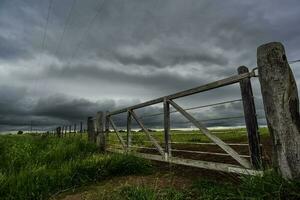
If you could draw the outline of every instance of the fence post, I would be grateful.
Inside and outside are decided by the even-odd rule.
[[[167,99],[165,97],[163,102],[164,116],[164,137],[165,145],[164,143],[165,153],[165,160],[168,160],[169,157],[171,157],[171,151],[170,134],[170,105]]]
[[[131,129],[132,119],[131,112],[129,111],[127,111],[127,149],[128,153],[130,151],[131,141]]]
[[[75,123],[74,126],[74,135],[76,135],[76,129],[77,131],[76,127],[77,128]]]
[[[242,97],[245,120],[248,136],[249,150],[251,163],[254,168],[258,169],[262,168],[262,160],[260,142],[260,137],[258,125],[257,120],[255,105],[250,78],[246,78],[240,81],[241,97],[242,95]],[[238,74],[248,73],[249,72],[248,68],[244,66],[240,66],[238,69]]]
[[[67,137],[67,126],[65,126],[65,137]]]
[[[57,127],[56,130],[57,137],[61,137],[61,127]]]
[[[258,47],[257,52],[257,61],[259,78],[268,127],[273,143],[273,165],[275,169],[282,174],[283,178],[292,179],[300,178],[300,126],[299,103],[297,87],[294,77],[287,60],[284,47],[280,42],[272,42]]]
[[[64,126],[62,126],[61,131],[61,137],[64,137]]]
[[[87,122],[87,127],[88,141],[90,142],[94,142],[94,139],[95,131],[93,117],[88,117]]]
[[[105,115],[103,111],[98,111],[100,112],[97,112],[96,118],[96,122],[97,138],[97,144],[99,147],[101,151],[105,151],[106,149],[106,140],[105,127],[104,129],[105,125]]]

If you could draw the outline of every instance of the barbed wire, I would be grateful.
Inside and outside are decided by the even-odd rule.
[[[184,109],[185,111],[198,109],[203,108],[216,106],[226,104],[238,102],[242,101],[242,99],[236,99],[234,100],[226,101],[210,104],[199,106],[191,107]],[[165,113],[163,112],[159,112],[161,113],[156,113],[147,115],[143,115],[143,116],[139,118],[142,119],[146,117],[150,117],[162,115]],[[175,113],[179,111],[176,110],[172,110],[174,111],[170,111],[170,113]]]
[[[300,60],[292,60],[294,61],[290,61],[287,63],[292,64],[300,62]]]

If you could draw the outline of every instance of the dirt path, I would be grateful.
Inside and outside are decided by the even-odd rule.
[[[233,174],[223,173],[215,171],[176,165],[169,165],[164,163],[158,162],[153,162],[155,169],[155,173],[148,175],[132,175],[128,176],[116,177],[109,178],[98,183],[83,187],[77,189],[73,191],[69,191],[59,195],[51,200],[93,200],[106,199],[121,188],[127,186],[146,186],[154,189],[173,188],[180,190],[183,190],[192,186],[193,182],[199,179],[222,181],[239,182],[237,175]]]

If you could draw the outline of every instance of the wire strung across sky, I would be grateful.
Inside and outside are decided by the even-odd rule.
[[[64,36],[68,26],[71,19],[71,16],[73,11],[76,4],[76,1],[78,0],[73,0],[69,12],[65,21],[63,30],[62,35],[57,45],[56,49],[54,53],[54,55],[58,55],[57,54],[60,49],[61,45],[62,45]]]
[[[185,111],[198,109],[202,108],[211,107],[219,105],[227,104],[232,103],[239,102],[243,100],[241,99],[234,99],[236,100],[225,101],[212,104],[209,104],[200,106],[192,107],[184,109]],[[143,115],[143,116],[139,118],[142,119],[146,117],[150,117],[162,115],[165,113],[163,112],[159,112],[161,113],[156,113],[147,115]],[[175,113],[179,111],[175,110],[174,111],[170,111],[170,113]]]
[[[292,64],[300,62],[300,58],[299,60],[290,61],[287,63]]]
[[[83,33],[81,38],[77,44],[72,54],[71,55],[71,60],[73,60],[73,59],[77,53],[80,48],[82,44],[83,40],[87,34],[88,34],[90,29],[92,25],[99,15],[104,7],[105,1],[107,0],[102,0],[104,1],[98,1],[100,2],[99,4],[98,11],[96,13],[91,19],[86,27],[85,31]],[[69,61],[68,64],[70,63]]]
[[[51,11],[53,3],[53,0],[49,0],[49,2],[47,10],[47,15],[45,24],[44,29],[44,31],[42,36],[41,47],[41,52],[43,52],[46,46],[46,39],[48,28],[50,16]],[[35,91],[37,86],[37,81],[38,77],[35,77],[34,81],[33,82],[33,91]],[[41,67],[42,53],[40,53],[38,64],[39,67]]]

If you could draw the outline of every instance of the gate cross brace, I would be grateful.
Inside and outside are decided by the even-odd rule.
[[[212,134],[211,133],[203,124],[196,120],[193,116],[186,112],[186,111],[173,101],[172,100],[168,100],[169,103],[179,112],[191,122],[198,128],[199,128],[201,132],[202,132],[210,139],[226,152],[239,163],[244,167],[247,168],[251,168],[249,161],[241,157],[238,153],[224,142],[216,136]]]
[[[143,124],[139,119],[133,110],[128,111],[130,112],[132,116],[142,129],[147,135],[149,139],[153,144],[162,156],[165,156],[164,150],[163,149],[159,144],[151,135],[147,129],[145,128]]]
[[[119,131],[118,131],[116,126],[112,119],[109,117],[110,124],[111,124],[119,140],[122,145],[123,149],[126,149],[126,147],[125,143],[123,139],[120,135]]]

